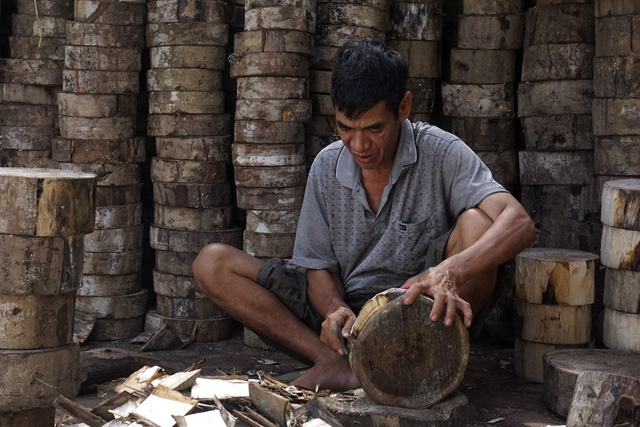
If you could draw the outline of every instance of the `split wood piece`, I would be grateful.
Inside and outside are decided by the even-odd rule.
[[[243,344],[251,348],[266,350],[274,350],[274,348],[269,345],[256,333],[250,329],[245,326],[243,328]],[[250,385],[250,395],[251,393],[251,384],[257,384],[252,382]],[[252,401],[256,406],[260,409],[256,403]]]
[[[599,221],[595,222],[563,218],[557,218],[542,216],[537,216],[535,220],[538,231],[538,236],[537,245],[544,247],[570,247],[589,252],[597,253],[600,246],[600,238],[602,230],[602,225]]]
[[[60,61],[64,60],[64,49],[66,42],[66,38],[54,38],[26,37],[13,36],[9,38],[9,46],[11,57],[15,59],[55,60]]]
[[[119,165],[88,163],[64,163],[59,163],[60,168],[64,170],[91,173],[97,175],[97,186],[124,186],[136,184],[141,182],[140,164],[126,163]]]
[[[589,151],[562,151],[554,152],[532,151],[519,151],[520,181],[522,185],[585,185],[590,183],[593,172],[593,152]]]
[[[84,252],[84,259],[83,274],[88,275],[123,275],[139,273],[142,267],[142,250],[134,250],[136,251],[113,253],[114,252],[100,253],[96,253]]]
[[[515,149],[515,120],[511,118],[456,117],[451,119],[452,133],[460,137],[468,146],[474,150],[483,151],[498,151],[511,150]]]
[[[56,397],[52,405],[63,413],[73,416],[74,420],[82,421],[82,423],[90,427],[100,427],[108,423],[104,419],[94,414],[89,410],[60,395]]]
[[[76,298],[76,309],[80,311],[97,314],[97,319],[128,319],[143,316],[146,310],[148,289],[143,289],[140,291],[132,294],[105,296],[84,296],[78,295]]]
[[[58,86],[43,86],[27,85],[15,83],[0,83],[0,102],[7,103],[21,103],[37,105],[56,105],[58,93],[62,88]]]
[[[640,14],[640,4],[629,2],[622,0],[600,0],[595,5],[595,17],[599,18],[614,15],[612,16],[629,15],[636,15]]]
[[[640,231],[617,228],[606,225],[603,225],[601,244],[601,261],[603,265],[610,268],[622,270],[627,270],[640,271]]]
[[[53,159],[61,162],[84,163],[120,164],[133,162],[138,163],[144,163],[146,156],[145,141],[145,137],[136,137],[128,139],[116,140],[93,140],[67,139],[58,137],[51,140],[51,151]]]
[[[522,83],[518,84],[518,117],[545,116],[559,114],[590,114],[592,108],[593,90],[593,84],[592,80],[560,80],[554,81],[550,81]]]
[[[226,24],[226,4],[221,1],[174,0],[154,0],[147,3],[147,23],[157,23],[200,22]]]
[[[171,90],[155,91],[149,92],[149,108],[148,110],[150,114],[223,114],[225,111],[225,105],[224,100],[225,92],[208,90],[201,91],[180,90]]]
[[[152,389],[154,381],[158,381],[166,375],[164,369],[156,365],[154,366],[143,366],[128,376],[124,381],[117,385],[114,389],[115,393],[146,394]]]
[[[563,80],[594,79],[595,43],[564,43],[554,44],[550,43],[529,46],[524,49],[521,80],[526,82],[531,81]],[[599,91],[597,84],[594,90]]]
[[[36,4],[31,1],[25,0],[16,0],[17,13],[21,14],[57,17],[63,17],[69,19],[73,19],[74,15],[74,4],[72,0],[57,1],[55,0],[45,0]]]
[[[265,415],[270,420],[278,425],[286,425],[286,421],[293,411],[293,407],[288,399],[271,390],[267,387],[262,385],[257,382],[251,381],[249,384],[249,396],[251,402],[258,412]]]
[[[164,115],[149,115],[147,127],[148,131],[148,135],[158,137],[173,136],[184,137],[215,136],[225,136],[231,134],[231,117],[227,114],[222,115],[218,114],[202,114],[180,115],[162,114]]]
[[[450,81],[454,83],[473,84],[495,84],[516,81],[516,50],[464,49],[454,49],[451,50],[451,60]],[[438,77],[436,76],[426,76],[424,77]]]
[[[192,230],[197,231],[208,231],[214,229],[227,229],[231,227],[233,223],[233,213],[234,207],[230,205],[229,206],[209,208],[199,208],[175,207],[154,203],[154,223],[160,226],[171,228]]]
[[[0,126],[0,147],[4,150],[10,149],[21,150],[49,150],[51,146],[52,141],[59,132],[59,128],[49,127],[29,127],[7,126]]]
[[[303,123],[287,121],[279,122],[257,121],[242,121],[236,120],[234,123],[234,139],[236,143],[275,143],[292,144],[304,142],[305,134],[305,128]]]
[[[383,32],[375,29],[352,25],[332,25],[328,24],[317,25],[314,42],[316,46],[326,46],[339,47],[347,40],[354,38],[364,38],[368,37],[374,39],[382,41],[386,40],[386,34]]]
[[[315,14],[311,10],[295,7],[280,6],[278,7],[265,7],[245,9],[245,20],[244,27],[245,31],[270,30],[289,30],[300,31],[315,34]]]
[[[153,198],[154,202],[159,204],[177,207],[194,208],[210,208],[227,206],[232,204],[232,192],[230,183],[211,184],[187,183],[170,183],[155,181],[153,184]]]
[[[318,153],[323,149],[334,142],[338,141],[340,139],[338,135],[323,136],[319,136],[310,134],[306,136],[305,145],[305,152],[307,159],[313,160]]]
[[[51,406],[55,398],[59,395],[74,399],[78,393],[81,381],[79,355],[80,351],[77,343],[67,345],[51,349],[17,350],[0,350],[0,371],[3,372],[0,390],[0,407],[2,412],[27,410],[45,408]]]
[[[262,233],[295,233],[297,228],[300,212],[300,210],[246,210],[246,229],[251,232]]]
[[[603,186],[601,209],[601,220],[604,224],[609,226],[623,229],[640,231],[640,179],[625,179],[605,182]]]
[[[226,24],[193,22],[186,23],[151,23],[146,25],[146,35],[147,47],[188,45],[197,46],[226,46],[228,42],[228,27]]]
[[[56,295],[76,291],[80,285],[80,279],[82,271],[83,243],[83,236],[75,236],[67,238],[22,236],[6,234],[0,234],[0,256],[3,260],[3,279],[0,283],[0,295],[23,295],[27,294],[42,295]]]
[[[532,151],[559,151],[582,150],[594,150],[594,145],[593,126],[591,114],[570,114],[552,115],[529,116],[521,118],[526,149]]]
[[[214,162],[190,160],[178,160],[153,157],[151,165],[151,178],[153,181],[183,183],[221,184],[227,181],[228,165],[226,162]]]
[[[156,268],[153,272],[153,278],[154,290],[157,294],[173,298],[194,299],[207,299],[207,296],[201,292],[199,287],[192,275],[178,275],[167,273],[163,273]]]
[[[306,165],[300,165],[296,166],[262,167],[235,166],[235,182],[238,187],[244,187],[275,188],[304,186],[306,182]]]
[[[67,19],[60,17],[49,17],[47,16],[37,17],[33,15],[15,14],[11,14],[11,20],[12,36],[29,37],[58,38],[65,38],[66,34],[66,25]]]
[[[95,229],[111,229],[133,227],[141,223],[142,203],[137,203],[137,204],[113,206],[102,206],[96,207]]]
[[[235,321],[230,317],[222,317],[206,319],[182,319],[164,316],[159,314],[154,310],[149,310],[146,315],[145,330],[152,331],[159,329],[164,323],[173,330],[180,336],[185,336],[190,337],[190,342],[214,342],[228,339],[231,334]]]
[[[535,304],[520,300],[514,298],[517,318],[516,327],[518,335],[524,340],[550,344],[584,344],[591,341],[591,305],[576,306]]]
[[[22,411],[13,411],[0,413],[0,418],[2,418],[3,425],[8,427],[13,426],[41,426],[46,427],[55,425],[55,421],[56,409],[53,407],[48,407],[44,408],[40,408]]]
[[[595,264],[599,257],[595,254],[569,249],[543,248],[528,248],[516,256],[516,267],[514,281],[514,297],[532,303],[543,304],[580,306],[594,303],[595,287]]]
[[[0,81],[7,83],[13,83],[38,85],[47,86],[62,86],[62,80],[61,74],[64,66],[62,62],[57,60],[17,59],[1,58],[0,61]]]
[[[304,184],[299,186],[279,188],[275,187],[268,188],[264,187],[236,187],[237,205],[242,209],[274,210],[291,209],[297,209],[301,208],[305,188]]]
[[[390,16],[390,27],[388,33],[389,39],[398,40],[433,41],[438,41],[442,39],[443,14],[442,3],[436,2],[393,2],[391,7]]]
[[[441,401],[454,392],[462,380],[469,356],[468,334],[462,321],[456,316],[452,326],[445,326],[443,320],[436,322],[428,320],[434,301],[421,295],[410,306],[403,303],[404,290],[391,289],[377,295],[365,303],[353,326],[348,344],[350,366],[367,395],[380,404],[414,409],[427,408]],[[442,351],[447,353],[447,357],[443,358]]]
[[[48,169],[1,168],[0,173],[0,185],[3,189],[0,206],[0,233],[47,237],[58,236],[66,237],[90,233],[94,227],[94,206],[95,176],[84,173],[78,173]]]
[[[85,252],[128,252],[142,248],[143,230],[143,224],[124,228],[102,229],[96,229],[91,233],[84,236],[84,248]]]
[[[607,268],[605,275],[605,282],[603,302],[606,307],[621,312],[636,314],[640,314],[640,272],[627,270],[619,270]]]
[[[104,318],[102,319],[97,319],[93,329],[88,339],[90,341],[113,341],[129,339],[133,338],[140,334],[144,329],[144,316],[131,318],[117,319]]]
[[[134,273],[132,274],[110,275],[90,275],[86,274],[82,276],[81,286],[76,295],[86,297],[107,297],[111,296],[135,294],[142,290],[142,284],[140,274]]]
[[[365,5],[355,4],[323,3],[321,2],[317,4],[317,19],[318,25],[328,23],[338,25],[351,25],[374,29],[384,33],[388,32],[390,19],[388,9],[384,9]]]
[[[160,379],[159,384],[172,390],[181,391],[189,388],[195,384],[196,380],[200,375],[202,369],[196,369],[191,371],[181,372],[177,372],[174,374],[166,376]]]
[[[58,169],[58,162],[50,158],[50,150],[10,150],[7,149],[0,151],[0,164],[2,167],[17,168],[33,168]]]
[[[304,122],[310,119],[312,111],[312,102],[304,100],[292,100],[238,99],[236,102],[236,110],[235,114],[236,120],[254,120],[277,121],[291,121]]]
[[[145,37],[142,26],[120,25],[113,25],[73,21],[68,21],[66,31],[66,41],[68,45],[83,46],[109,47],[122,48],[136,48],[141,49],[145,47]]]
[[[245,230],[243,237],[243,248],[246,253],[255,257],[270,257],[291,258],[293,255],[293,249],[295,238],[295,233],[258,233]]]
[[[590,4],[579,4],[567,4],[539,6],[528,9],[525,15],[525,25],[524,46],[559,43],[595,43],[594,26],[594,7]]]
[[[502,0],[498,1],[492,0],[467,0],[463,2],[463,13],[468,15],[475,14],[486,14],[491,15],[515,13],[522,12],[523,3],[517,0]]]
[[[221,162],[230,160],[230,151],[232,140],[231,134],[227,136],[186,138],[174,138],[160,137],[156,138],[156,145],[157,157],[166,159],[187,160],[204,161]]]
[[[305,78],[279,77],[242,77],[237,79],[237,99],[307,99],[309,95],[309,80]]]
[[[0,348],[7,350],[26,350],[44,348],[53,348],[67,345],[72,342],[74,318],[74,306],[75,292],[54,295],[0,295]]]
[[[335,109],[330,94],[310,93],[310,99],[312,103],[312,114],[314,115],[335,116]]]
[[[236,54],[231,56],[229,60],[230,66],[230,74],[231,78],[258,76],[275,76],[292,77],[309,78],[309,58],[305,55],[297,53],[281,52],[249,52],[251,53]]]
[[[193,276],[192,265],[197,255],[198,254],[192,253],[171,251],[157,250],[154,251],[155,257],[155,269],[161,273],[171,274],[181,276]]]
[[[65,56],[64,65],[67,70],[111,71],[128,72],[139,72],[141,69],[141,54],[139,48],[119,47],[74,46],[69,45],[65,47]]]
[[[544,356],[545,364],[545,379],[543,391],[543,398],[547,407],[563,417],[567,417],[570,407],[579,375],[585,372],[604,372],[614,375],[622,375],[640,379],[640,355],[635,353],[602,349],[563,349],[548,353]]]
[[[578,376],[567,420],[567,427],[589,426],[589,427],[631,424],[636,424],[640,417],[640,379],[601,372],[584,372]]]
[[[150,334],[149,338],[144,343],[140,348],[139,351],[167,350],[184,348],[189,342],[188,338],[183,338],[165,325],[162,326],[162,327]],[[147,331],[140,334],[149,335]],[[140,336],[134,338],[137,340]],[[193,381],[195,382],[195,377]]]
[[[430,113],[433,111],[436,94],[438,88],[439,80],[432,78],[418,78],[412,77],[407,79],[407,90],[412,91],[412,111],[415,113]]]
[[[74,20],[80,22],[121,26],[130,26],[129,31],[141,31],[146,19],[147,9],[143,2],[115,2],[111,0],[74,0]]]
[[[84,343],[90,334],[95,324],[97,316],[93,313],[87,313],[77,310],[76,309],[74,317],[73,336],[76,341],[80,344]]]
[[[640,136],[637,135],[633,136],[594,137],[596,141],[595,156],[595,173],[599,175],[619,175],[636,176],[640,175]]]
[[[151,69],[147,71],[147,91],[219,91],[222,87],[222,72],[215,70],[179,68],[163,68],[159,69]]]
[[[304,144],[254,144],[234,143],[232,147],[232,164],[239,166],[291,166],[303,164],[305,161],[304,148]]]
[[[640,53],[640,47],[637,43],[640,30],[640,15],[626,15],[624,16],[611,16],[601,17],[596,20],[595,30],[596,52],[596,57],[617,56],[632,56]]]
[[[499,15],[460,15],[458,23],[458,47],[462,49],[521,49],[523,44],[524,22],[524,17],[520,14]]]
[[[326,70],[332,70],[334,59],[338,49],[337,47],[321,46],[316,46],[314,49],[314,54],[311,58],[311,68],[315,69]]]
[[[234,34],[234,50],[236,54],[244,55],[250,53],[288,53],[299,54],[309,56],[313,55],[314,49],[314,38],[312,34],[299,31],[279,30],[260,30],[258,31],[245,31]]]
[[[178,68],[189,68],[207,70],[224,70],[226,63],[227,54],[225,48],[220,46],[158,46],[149,49],[150,65],[151,69]]]
[[[593,130],[595,135],[640,135],[640,130],[637,125],[640,115],[640,98],[619,99],[605,98],[593,99]]]
[[[315,11],[316,1],[312,0],[246,0],[243,1],[246,10],[249,10],[257,8],[272,7],[280,6],[300,8],[313,12]]]
[[[593,343],[574,345],[548,344],[528,341],[515,337],[515,370],[517,376],[531,382],[544,383],[544,355],[552,351],[560,349],[583,348],[593,348]]]
[[[184,396],[180,393],[159,385],[153,390],[152,394],[143,401],[131,414],[133,418],[147,425],[157,425],[163,427],[175,425],[175,420],[171,415],[183,416],[191,412],[198,402],[197,400],[191,399]]]
[[[226,317],[226,313],[212,301],[207,298],[183,298],[173,297],[157,294],[157,300],[156,311],[159,315],[172,318],[183,319],[205,319]]]
[[[309,88],[309,92],[329,94],[331,85],[331,71],[310,69]]]
[[[610,349],[640,353],[640,334],[637,333],[640,329],[640,314],[630,313],[615,310],[605,306],[604,315],[603,344]]]
[[[109,94],[113,95],[120,94],[138,94],[140,90],[139,75],[138,71],[127,71],[77,70],[63,70],[63,91],[77,93],[100,94]]]
[[[583,221],[590,217],[591,185],[526,185],[521,187],[521,203],[532,216],[540,216],[571,219]]]
[[[329,115],[320,115],[314,114],[309,121],[304,124],[306,136],[310,135],[321,136],[337,136],[337,131],[335,121],[335,116]]]
[[[58,108],[54,105],[50,106],[42,105],[14,104],[8,104],[2,103],[0,106],[0,125],[18,127],[45,127],[54,128],[58,127]]]
[[[113,186],[100,186],[96,187],[96,206],[110,206],[125,205],[141,203],[141,196],[142,184],[133,184],[135,185]]]
[[[58,95],[58,108],[61,116],[87,117],[92,118],[134,116],[136,115],[137,99],[136,95],[132,94],[108,95],[77,93],[67,93],[63,92]]]
[[[219,230],[203,232],[199,231],[183,230],[179,230],[152,225],[150,226],[150,244],[152,248],[161,250],[191,253],[197,254],[203,248],[210,243],[223,243],[238,248],[242,247],[242,228],[233,228],[225,230]]]
[[[479,85],[473,85],[442,83],[443,113],[448,116],[459,117],[514,117],[516,112],[515,93],[515,85],[511,83],[501,84]]]
[[[477,151],[476,153],[487,166],[490,170],[495,180],[503,185],[510,186],[519,184],[517,163],[517,154],[516,150],[506,150],[504,151]]]

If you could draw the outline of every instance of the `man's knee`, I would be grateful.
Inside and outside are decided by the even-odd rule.
[[[492,219],[480,209],[476,208],[472,208],[462,213],[457,222],[451,234],[445,250],[445,255],[448,256],[458,253],[467,248],[477,241],[489,229],[493,223]]]
[[[230,256],[230,251],[231,247],[227,245],[219,243],[212,243],[204,247],[200,252],[192,264],[192,269],[195,279],[201,290],[211,292],[213,289],[213,278],[221,278],[224,274],[223,270],[224,266],[228,264],[224,261]]]

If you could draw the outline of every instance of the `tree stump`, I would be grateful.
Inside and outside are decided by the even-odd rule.
[[[604,315],[604,320],[603,341],[606,346],[611,349],[628,351],[640,353],[640,320],[640,314],[620,312],[605,306]]]
[[[601,243],[601,258],[602,264],[610,268],[616,269],[627,270],[640,271],[640,231],[622,229],[604,225],[603,228]]]
[[[560,305],[547,305],[530,303],[515,299],[515,304],[517,319],[516,328],[520,337],[528,341],[538,342],[550,344],[581,344],[588,343],[591,339],[591,305],[576,306]]]
[[[601,220],[604,224],[609,226],[623,229],[640,231],[640,179],[625,179],[623,180],[608,181],[604,183],[603,188],[601,210]]]

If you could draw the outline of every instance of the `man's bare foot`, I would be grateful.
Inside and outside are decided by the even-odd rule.
[[[313,390],[317,387],[319,390],[326,389],[335,392],[350,390],[361,387],[359,382],[351,370],[347,357],[339,356],[336,352],[335,356],[329,359],[317,361],[314,366],[296,380],[291,383],[293,385]]]

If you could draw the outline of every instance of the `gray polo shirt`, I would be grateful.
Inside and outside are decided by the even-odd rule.
[[[319,153],[310,170],[296,237],[293,256],[291,263],[304,268],[322,269],[341,274],[347,296],[347,303],[358,307],[371,296],[390,287],[399,287],[410,277],[424,270],[427,250],[430,241],[448,231],[463,211],[476,206],[489,194],[507,191],[494,180],[488,168],[459,138],[427,123],[412,123],[408,119],[402,123],[401,134],[389,181],[383,192],[378,213],[370,209],[361,180],[361,170],[341,141],[334,142]]]

